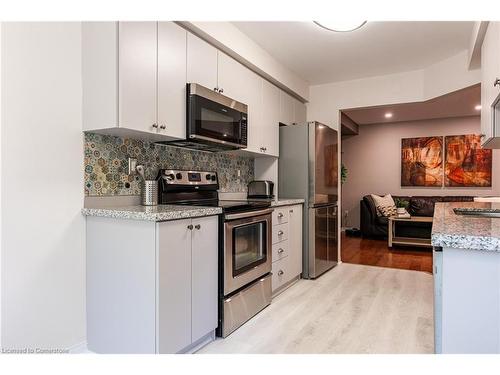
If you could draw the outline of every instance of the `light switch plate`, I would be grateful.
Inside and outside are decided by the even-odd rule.
[[[136,173],[137,159],[135,158],[130,158],[129,156],[128,161],[128,175],[131,175]]]

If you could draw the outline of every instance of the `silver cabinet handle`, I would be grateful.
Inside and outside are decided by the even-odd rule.
[[[193,230],[193,225],[191,224],[186,227],[190,230]]]
[[[278,213],[278,218],[282,218],[284,216],[282,212]]]
[[[162,125],[161,124],[160,129],[165,130],[166,129],[166,125]]]
[[[289,212],[292,213],[294,212],[293,209],[290,209]]]
[[[281,230],[278,231],[278,236],[280,236],[284,234],[285,233]]]
[[[152,125],[153,128],[157,129],[158,128],[158,124],[154,123]]]
[[[280,269],[278,272],[278,276],[282,276],[284,273],[284,271]]]
[[[500,86],[500,79],[498,78],[496,78],[494,82],[494,87],[499,86]]]
[[[200,230],[201,226],[202,225],[199,224],[195,225],[195,229]]]
[[[280,254],[284,252],[284,251],[281,247],[278,251],[278,254]]]

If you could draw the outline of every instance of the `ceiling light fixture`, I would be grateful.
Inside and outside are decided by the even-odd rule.
[[[480,111],[482,108],[483,107],[479,104],[475,106],[475,110]]]
[[[385,118],[392,118],[393,114],[389,112],[384,114]]]
[[[344,21],[312,21],[317,25],[327,30],[337,32],[350,32],[356,30],[360,28],[368,22],[366,21],[350,21],[346,20]]]

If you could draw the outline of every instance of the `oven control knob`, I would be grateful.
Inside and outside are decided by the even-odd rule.
[[[171,173],[166,175],[166,179],[169,181],[173,181],[175,177],[174,174]]]
[[[176,177],[178,180],[182,179],[182,174],[181,173],[177,173],[176,176]]]
[[[210,181],[211,179],[211,175],[210,174],[206,174],[206,180]]]
[[[216,176],[214,175],[212,175],[211,178],[212,181],[216,181]]]

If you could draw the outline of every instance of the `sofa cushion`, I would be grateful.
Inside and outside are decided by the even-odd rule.
[[[388,217],[380,216],[379,215],[376,219],[376,222],[381,225],[388,225]]]
[[[424,216],[429,217],[433,216],[434,212],[434,207],[436,202],[441,202],[443,197],[412,197],[410,200],[410,207],[409,211],[412,216]]]
[[[396,208],[395,203],[391,195],[389,194],[382,196],[384,197],[372,194],[371,196],[374,202],[377,211],[377,215],[379,216],[383,216],[387,217],[390,216],[395,215],[396,211]]]
[[[446,196],[442,197],[442,199],[443,202],[470,202],[474,201],[474,197],[472,196]]]

